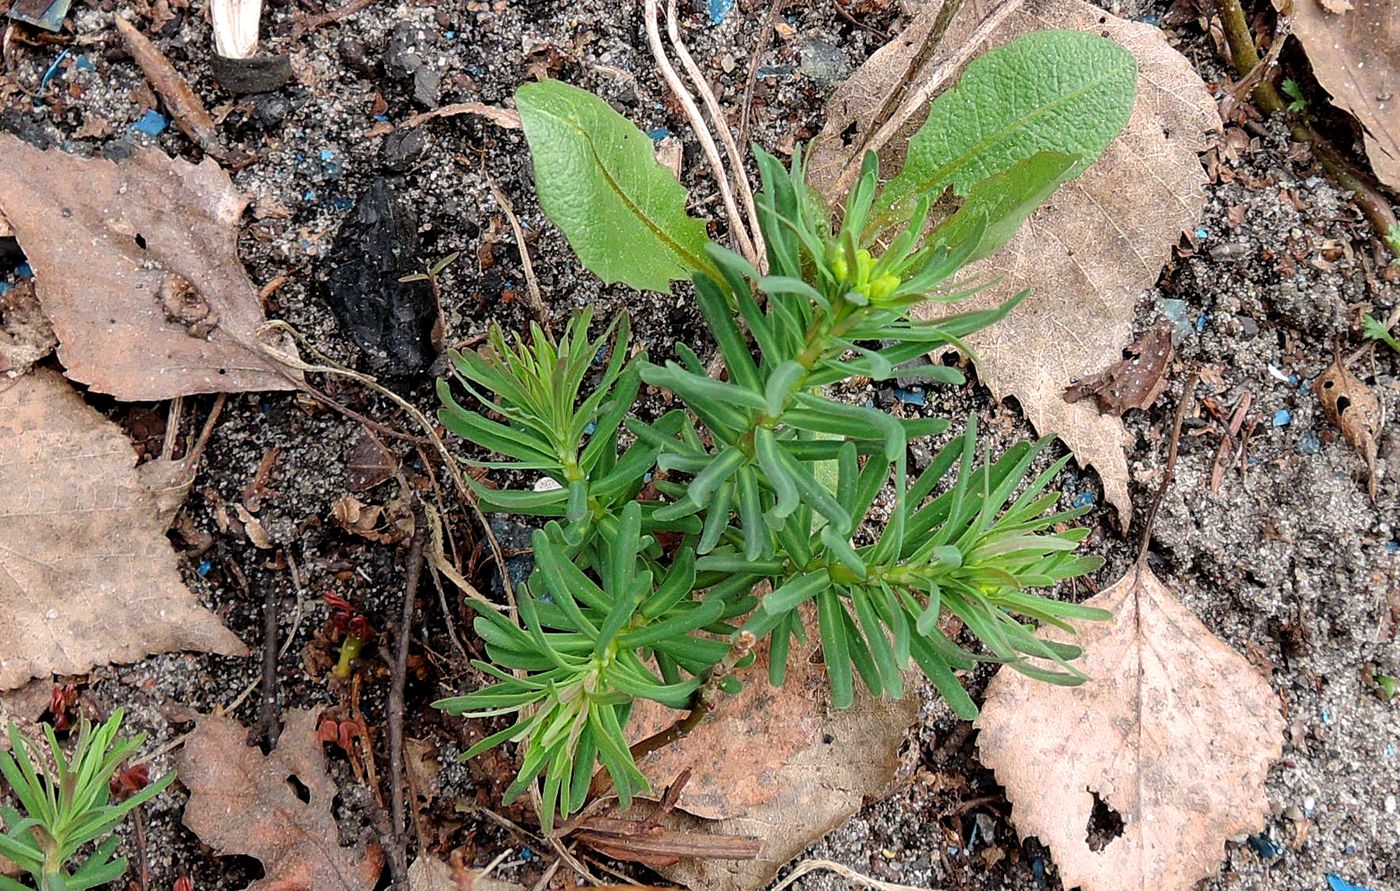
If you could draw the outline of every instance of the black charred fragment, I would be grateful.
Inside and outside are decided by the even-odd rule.
[[[378,374],[405,375],[423,372],[436,357],[433,332],[440,310],[428,280],[399,281],[402,277],[424,273],[426,266],[420,256],[416,216],[398,197],[390,182],[381,177],[372,182],[340,227],[327,257],[319,264],[317,276],[321,292],[342,327],[365,354],[369,367]]]

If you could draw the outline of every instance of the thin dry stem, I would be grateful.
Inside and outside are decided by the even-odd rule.
[[[645,0],[645,18],[648,43],[654,59],[663,77],[681,105],[701,145],[721,194],[733,238],[741,254],[754,263],[757,253],[735,201],[728,174],[712,134],[693,97],[669,60],[659,30],[659,0]]]
[[[724,147],[731,167],[730,178],[743,204],[754,255],[745,257],[762,272],[766,273],[766,249],[759,224],[752,190],[746,172],[744,155],[738,146],[722,110],[703,73],[693,59],[680,36],[676,0],[667,0],[667,32],[677,55],[700,96],[710,120]]]

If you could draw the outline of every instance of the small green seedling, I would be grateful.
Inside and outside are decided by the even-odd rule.
[[[51,725],[43,725],[48,750],[21,734],[13,723],[9,724],[10,753],[0,753],[0,772],[19,808],[0,807],[4,830],[0,837],[0,855],[7,857],[33,878],[39,891],[81,891],[114,882],[125,873],[126,859],[113,856],[119,840],[112,832],[131,810],[161,793],[175,779],[171,772],[115,804],[109,786],[121,763],[135,753],[146,737],[117,739],[123,714],[119,709],[109,720],[96,728],[84,718],[71,754],[66,757]],[[0,891],[32,891],[11,878],[0,876]],[[97,847],[84,857],[79,855],[93,843]]]
[[[1379,341],[1385,344],[1400,354],[1400,342],[1390,331],[1382,321],[1372,316],[1368,315],[1363,318],[1363,336],[1367,339]]]
[[[1297,113],[1305,111],[1309,104],[1300,84],[1294,78],[1285,78],[1281,83],[1281,90],[1290,100],[1288,107],[1290,111]]]
[[[654,158],[650,139],[598,97],[554,80],[522,86],[516,96],[542,206],[586,266],[605,280],[665,293],[676,279],[689,279],[724,373],[685,342],[664,362],[633,349],[625,316],[591,337],[592,311],[577,313],[557,340],[534,324],[527,339],[492,326],[482,349],[451,354],[456,379],[439,382],[444,427],[501,458],[470,462],[551,483],[517,490],[472,482],[483,508],[541,518],[533,539],[534,571],[517,590],[518,619],[471,599],[488,658],[473,664],[497,683],[437,704],[450,713],[482,718],[511,714],[515,722],[472,747],[467,757],[508,741],[521,743],[521,766],[509,796],[539,786],[543,827],[584,807],[600,766],[624,807],[649,786],[628,746],[627,724],[638,699],[679,710],[698,709],[710,687],[737,688],[724,668],[753,659],[749,643],[766,639],[769,683],[782,685],[793,642],[818,637],[834,706],[851,706],[857,680],[876,695],[901,697],[910,669],[918,668],[962,717],[977,713],[957,674],[991,660],[1051,683],[1078,684],[1077,647],[1041,638],[1035,627],[1107,615],[1031,592],[1100,567],[1101,559],[1074,553],[1090,531],[1072,524],[1088,507],[1059,511],[1051,483],[1068,458],[1036,465],[1049,440],[1016,444],[996,459],[984,453],[972,420],[916,475],[907,464],[910,443],[948,431],[947,419],[900,416],[834,396],[846,381],[921,376],[933,383],[961,385],[963,373],[944,364],[907,364],[948,346],[1004,317],[1023,298],[926,322],[910,317],[916,306],[959,302],[986,284],[959,274],[1006,243],[1040,202],[1094,161],[1126,122],[1132,109],[1137,65],[1128,51],[1094,34],[1059,31],[1030,34],[971,63],[959,85],[935,100],[899,174],[885,184],[872,154],[841,208],[831,208],[810,184],[801,146],[788,165],[755,147],[762,187],[754,199],[767,268],[709,240],[705,223],[688,215],[685,189]],[[646,419],[632,415],[642,385],[667,394],[673,409]],[[942,620],[951,616],[981,645],[966,649]]]

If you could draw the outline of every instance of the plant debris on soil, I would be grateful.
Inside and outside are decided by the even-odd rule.
[[[147,733],[153,776],[181,765],[184,777],[122,828],[122,849],[143,889],[275,887],[300,844],[334,844],[330,865],[364,866],[390,841],[389,715],[416,501],[453,505],[430,542],[488,598],[527,572],[530,528],[512,517],[490,519],[502,553],[495,555],[409,406],[432,415],[440,350],[478,345],[489,323],[523,332],[534,318],[530,274],[555,329],[584,305],[604,320],[628,312],[635,338],[655,357],[671,357],[676,341],[712,353],[688,285],[667,297],[598,282],[541,212],[511,98],[520,84],[551,76],[597,93],[656,140],[679,139],[678,169],[697,217],[717,219],[720,204],[694,138],[647,52],[641,4],[591,0],[268,1],[259,52],[290,58],[291,79],[254,93],[218,73],[206,4],[175,0],[74,3],[60,32],[5,19],[0,97],[0,186],[32,194],[0,219],[0,406],[16,402],[19,374],[59,386],[95,429],[124,431],[140,464],[186,456],[221,399],[195,480],[167,535],[180,566],[152,571],[173,608],[218,616],[228,632],[178,644],[214,651],[143,655],[166,645],[43,662],[33,673],[72,671],[0,694],[0,714],[22,724],[125,708],[130,731]],[[1201,378],[1144,569],[1261,675],[1282,705],[1283,753],[1265,777],[1262,829],[1228,838],[1213,891],[1400,887],[1400,729],[1392,679],[1400,675],[1400,429],[1400,354],[1361,341],[1361,318],[1395,319],[1400,273],[1364,215],[1280,121],[1262,119],[1239,93],[1205,2],[1125,0],[1102,6],[1178,48],[1203,79],[1224,120],[1199,157],[1205,209],[1186,232],[1161,232],[1166,269],[1138,295],[1131,334],[1173,357],[1120,400],[1107,388],[1074,407],[1096,416],[1106,398],[1121,417],[1128,497],[1144,506],[1161,483],[1173,414],[1189,367]],[[537,835],[528,797],[501,805],[516,768],[508,748],[462,763],[457,756],[500,725],[444,717],[430,703],[484,683],[469,661],[483,654],[457,586],[422,584],[402,674],[409,850],[446,876],[496,864],[490,877],[525,885],[616,878],[668,884],[650,869],[576,848],[567,863]],[[977,891],[1063,888],[1044,840],[1018,838],[1007,793],[979,757],[976,732],[929,691],[902,714],[915,722],[901,750],[867,753],[841,730],[801,741],[896,779],[796,859],[828,858],[885,883]],[[833,91],[918,13],[893,0],[681,4],[688,46],[738,128],[781,156],[820,133]],[[200,798],[241,780],[190,762],[192,741],[208,751],[235,746],[235,723],[283,740],[272,753],[244,746],[245,769],[287,773],[238,792],[267,795],[316,837],[286,840],[266,825],[228,842]],[[840,397],[909,415],[977,416],[994,454],[1035,433],[1017,404],[995,401],[985,381],[954,389],[907,381],[846,386]],[[1066,505],[1092,505],[1086,546],[1108,564],[1056,595],[1082,602],[1134,570],[1137,551],[1096,474],[1074,463],[1056,480]],[[0,417],[0,554],[9,554],[21,492],[75,468],[75,455],[33,456],[33,479],[12,478],[9,417]],[[158,289],[171,273],[193,284],[216,324],[181,302],[157,320],[121,311],[119,296],[137,285]],[[156,634],[160,607],[133,596],[91,601],[76,584],[65,593],[123,626]],[[178,98],[152,81],[113,20],[124,15],[189,88]],[[348,681],[335,671],[349,624],[331,617],[324,594],[342,598],[368,636]],[[1121,814],[1097,798],[1083,840],[1096,851],[1122,834]],[[1002,353],[1000,362],[1052,362],[1065,338],[1085,339],[1096,320],[1086,312],[1076,329],[1037,340],[1039,355]],[[277,361],[291,346],[258,334],[265,317],[299,331],[305,376]],[[200,360],[224,348],[243,365],[155,364],[156,350],[185,354],[186,340]],[[852,886],[835,873],[810,871],[792,887],[814,891]],[[1363,135],[1338,142],[1352,154],[1384,151],[1384,139]],[[92,490],[116,489],[131,465],[106,456],[112,470]],[[1328,383],[1367,394],[1345,406],[1319,392]],[[191,208],[178,183],[198,181],[210,206]],[[107,318],[73,281],[114,296]],[[966,680],[979,703],[994,670],[988,665]],[[385,375],[378,391],[328,367]],[[47,334],[31,325],[34,292],[54,326]],[[941,441],[914,444],[912,462],[925,467]],[[640,411],[651,417],[670,407],[652,391]],[[79,369],[104,362],[122,372],[106,379]],[[1082,371],[1122,370],[1120,352]],[[0,555],[0,620],[10,596]],[[519,238],[491,183],[513,206]],[[485,457],[452,440],[454,454]]]

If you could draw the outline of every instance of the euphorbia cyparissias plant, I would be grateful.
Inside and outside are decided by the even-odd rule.
[[[542,518],[532,542],[536,567],[517,592],[518,619],[472,600],[489,659],[475,664],[497,683],[437,704],[454,715],[515,715],[514,723],[471,748],[468,757],[509,740],[523,745],[512,797],[541,781],[542,823],[580,810],[600,764],[624,805],[648,786],[628,747],[626,725],[637,698],[685,710],[742,631],[767,639],[770,683],[781,685],[791,645],[815,625],[835,706],[852,704],[856,677],[875,694],[903,696],[907,669],[916,665],[961,716],[977,713],[955,672],[994,660],[1051,683],[1078,684],[1075,647],[1036,636],[1035,622],[1069,628],[1068,618],[1101,618],[1102,613],[1031,593],[1099,567],[1101,559],[1074,553],[1089,530],[1069,526],[1085,508],[1058,511],[1050,484],[1067,459],[1030,474],[1047,441],[1017,444],[995,459],[980,454],[974,418],[916,475],[906,466],[909,442],[947,432],[947,419],[899,417],[832,396],[847,379],[922,375],[932,383],[963,384],[962,373],[944,364],[907,365],[996,322],[1025,295],[990,309],[948,313],[932,323],[911,320],[910,310],[926,302],[953,303],[978,290],[958,273],[1000,247],[1044,198],[1091,163],[1124,124],[1131,109],[1136,68],[1131,54],[1094,34],[1044,31],[987,53],[930,110],[928,124],[911,140],[906,168],[883,189],[873,155],[837,214],[808,185],[800,147],[788,165],[755,147],[761,182],[756,211],[767,252],[765,273],[706,237],[704,224],[686,214],[684,189],[653,159],[650,140],[597,97],[553,80],[524,86],[516,93],[541,203],[587,266],[606,280],[665,292],[673,279],[688,278],[724,369],[720,377],[684,342],[663,362],[633,352],[625,317],[591,336],[592,310],[578,313],[555,339],[534,325],[526,338],[492,327],[481,350],[452,354],[456,379],[438,384],[447,428],[505,459],[473,462],[554,481],[551,487],[511,489],[475,484],[486,509]],[[631,415],[642,383],[669,391],[681,405],[649,422]],[[966,650],[941,630],[942,616],[955,615],[981,646]],[[489,409],[490,417],[460,403],[458,393]]]

